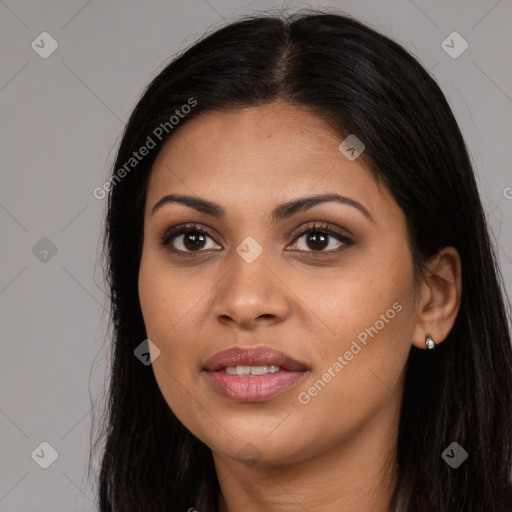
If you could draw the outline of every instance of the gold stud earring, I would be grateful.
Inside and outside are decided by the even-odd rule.
[[[426,334],[425,340],[425,344],[427,348],[427,349],[431,350],[434,349],[434,348],[436,344],[434,340],[431,336],[430,334]]]

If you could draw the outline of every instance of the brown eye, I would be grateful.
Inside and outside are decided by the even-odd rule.
[[[341,252],[350,246],[354,245],[354,241],[342,233],[330,228],[325,224],[311,226],[295,237],[297,248],[294,250],[307,252],[332,254]],[[302,238],[304,238],[304,243],[298,243]]]
[[[328,224],[316,224],[304,230],[295,237],[295,244],[297,246],[294,250],[309,253],[313,255],[330,255],[341,252],[354,244],[355,242],[342,233],[330,228]],[[173,227],[161,238],[161,245],[176,253],[188,254],[205,252],[209,250],[218,250],[222,248],[215,241],[209,233],[193,224]],[[299,243],[303,238],[303,242]]]
[[[193,251],[197,249],[201,249],[204,248],[206,237],[199,232],[188,232],[183,235],[183,239],[182,244],[189,250]]]
[[[174,252],[181,252],[185,253],[189,252],[203,252],[203,250],[214,249],[221,247],[213,243],[208,246],[208,239],[214,242],[212,238],[207,232],[192,225],[188,226],[178,226],[172,229],[165,234],[160,243]]]
[[[325,249],[328,245],[330,236],[320,232],[311,233],[306,235],[306,244],[311,248],[315,250],[321,250]]]

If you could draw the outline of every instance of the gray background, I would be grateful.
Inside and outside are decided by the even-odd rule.
[[[93,198],[92,190],[105,182],[126,120],[146,84],[175,53],[209,30],[240,14],[283,6],[282,2],[217,0],[172,1],[30,1],[0,0],[0,113],[2,122],[1,151],[0,225],[2,231],[0,285],[1,328],[0,421],[1,436],[0,501],[1,511],[95,511],[95,486],[86,479],[91,421],[91,398],[100,399],[107,377],[106,292],[98,259],[105,201]],[[512,290],[512,223],[511,122],[512,116],[511,1],[413,1],[386,1],[288,2],[284,5],[290,12],[300,7],[336,6],[388,35],[413,52],[436,77],[458,119],[475,164],[480,190],[495,238],[507,288]],[[51,56],[43,60],[30,44],[46,30],[60,45]],[[58,457],[48,469],[42,469],[30,455],[45,440],[58,452]],[[467,50],[455,60],[440,45],[455,30],[470,44]]]

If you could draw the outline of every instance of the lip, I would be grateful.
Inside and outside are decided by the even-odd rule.
[[[217,353],[206,362],[203,368],[212,387],[223,396],[235,402],[262,402],[284,392],[297,384],[305,375],[309,369],[306,365],[279,351],[266,347],[244,348],[234,347]],[[236,366],[271,366],[280,366],[279,372],[250,376],[237,376],[226,373],[225,368]]]
[[[255,366],[270,365],[279,366],[284,369],[290,371],[303,371],[308,370],[307,366],[282,352],[265,346],[248,348],[233,347],[217,353],[209,359],[204,365],[203,369],[210,372],[217,371],[230,366]]]

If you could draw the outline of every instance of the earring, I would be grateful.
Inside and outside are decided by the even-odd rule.
[[[426,334],[425,341],[426,348],[432,350],[435,346],[436,344],[434,340],[431,336],[430,334]]]

